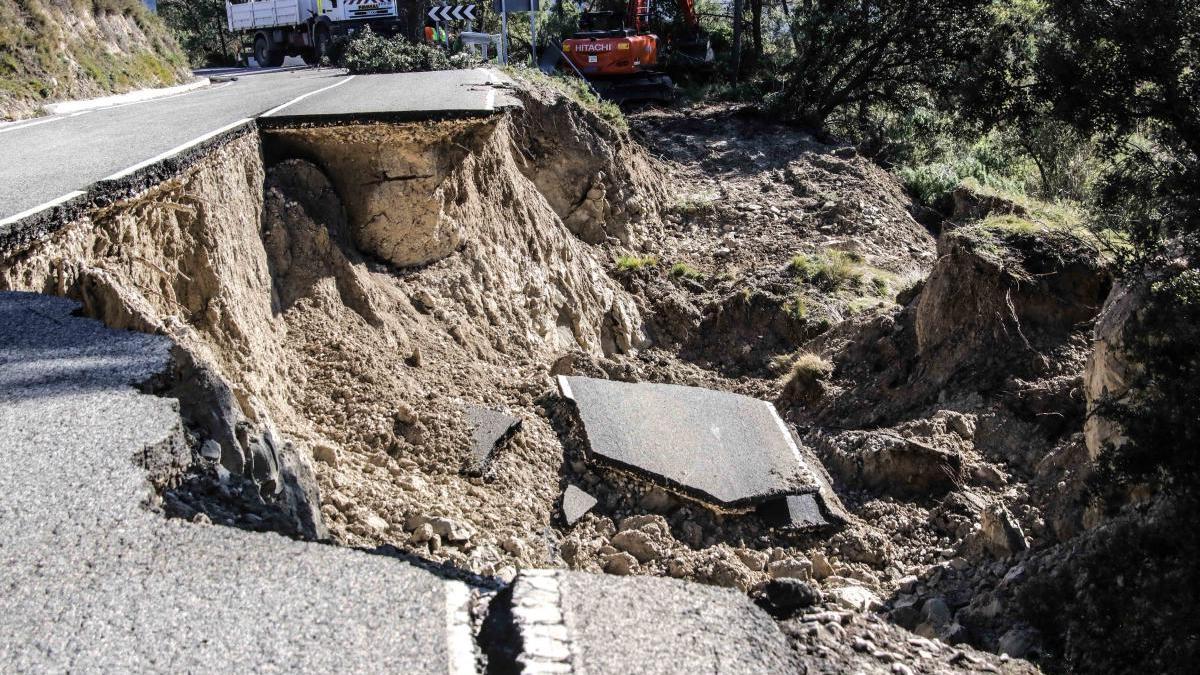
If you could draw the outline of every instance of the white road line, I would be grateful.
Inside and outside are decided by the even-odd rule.
[[[471,592],[467,585],[461,581],[449,580],[445,582],[445,612],[448,659],[448,675],[472,675],[476,674],[474,637],[470,615]]]
[[[766,401],[761,402],[769,409],[769,415],[773,418],[784,437],[798,464],[803,467],[808,468],[807,464],[805,463],[798,447],[788,426],[784,421],[773,404]]]
[[[495,78],[494,74],[490,71],[485,69],[477,69],[477,71],[482,71],[488,82],[488,91],[486,99],[486,108],[491,111],[495,111],[496,85],[500,83]]]
[[[226,132],[251,122],[251,118],[243,118],[173,148],[165,152],[106,177],[102,181],[116,180],[130,175],[140,170],[169,158]]]
[[[56,207],[70,200],[85,194],[83,191],[74,191],[50,201],[9,217],[0,220],[0,227],[4,227],[10,225],[42,211]]]
[[[203,91],[215,91],[230,86],[234,82],[227,82],[214,86],[191,90],[163,97],[123,103],[94,109],[97,110],[106,111],[130,106],[156,102],[165,101],[195,93]]]
[[[562,375],[558,375],[557,380],[560,390],[565,399],[574,400],[573,392],[566,376]]]
[[[24,129],[49,123],[75,116],[76,115],[69,115],[67,116],[55,116],[44,118],[37,120],[23,123],[19,123],[9,126],[0,127],[0,134]]]
[[[260,115],[263,117],[268,117],[306,98],[344,84],[355,78],[355,76],[351,75],[340,81],[328,86],[302,95],[270,110]]]

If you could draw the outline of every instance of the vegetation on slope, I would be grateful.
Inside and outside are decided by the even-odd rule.
[[[53,101],[123,92],[134,88],[175,84],[187,76],[186,61],[174,40],[155,16],[147,11],[139,0],[22,0],[0,3],[0,119],[25,117],[36,113],[42,104]]]

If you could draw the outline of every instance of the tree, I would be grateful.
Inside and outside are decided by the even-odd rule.
[[[224,0],[159,0],[158,11],[163,20],[173,31],[194,65],[229,65],[235,60],[237,48],[236,41],[227,31],[225,4]]]
[[[940,90],[949,86],[961,64],[972,59],[989,22],[986,10],[991,0],[811,0],[791,11],[791,30],[797,53],[786,66],[786,80],[782,90],[772,97],[777,111],[805,125],[820,129],[837,109],[859,104],[904,106],[924,89]]]

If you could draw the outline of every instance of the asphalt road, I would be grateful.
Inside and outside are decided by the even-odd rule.
[[[238,79],[173,96],[80,113],[43,118],[0,126],[0,199],[0,222],[36,209],[162,155],[234,123],[268,113],[275,116],[320,117],[447,112],[489,112],[496,105],[497,93],[487,82],[497,76],[484,70],[451,71],[358,77],[345,75],[344,71],[303,69],[272,72],[238,71],[221,73]]]
[[[139,393],[131,386],[166,368],[169,342],[163,337],[108,329],[98,322],[71,316],[76,303],[56,297],[0,292],[0,452],[9,467],[0,476],[0,670],[11,672],[81,671],[86,672],[351,672],[458,673],[475,671],[468,628],[457,631],[451,601],[466,589],[403,562],[357,551],[216,526],[168,520],[144,507],[152,491],[135,459],[168,460],[182,427],[175,401]],[[451,649],[464,640],[469,654]]]

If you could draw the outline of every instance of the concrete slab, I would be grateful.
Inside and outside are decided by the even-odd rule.
[[[460,672],[473,670],[473,654],[461,654],[458,596],[439,577],[392,558],[265,534],[167,519],[146,507],[153,497],[146,468],[162,468],[187,451],[176,401],[139,393],[133,386],[166,369],[169,341],[162,337],[107,329],[98,322],[71,316],[76,304],[63,299],[22,293],[0,293],[0,453],[7,467],[0,475],[0,663],[11,672],[277,671],[300,672]]]
[[[597,499],[581,489],[573,485],[568,485],[562,497],[562,510],[564,520],[569,527],[573,525],[597,504]]]
[[[465,470],[469,475],[481,475],[489,469],[495,453],[509,438],[519,430],[521,423],[520,418],[506,412],[471,404],[465,404],[464,409],[467,420],[472,426],[472,443],[466,465]]]
[[[759,502],[790,495],[815,494],[834,520],[843,512],[829,485],[823,468],[800,444],[770,403],[740,395],[680,385],[622,382],[571,376],[558,376],[561,393],[574,402],[585,431],[591,460],[635,473],[671,489],[726,510],[749,509]]]

